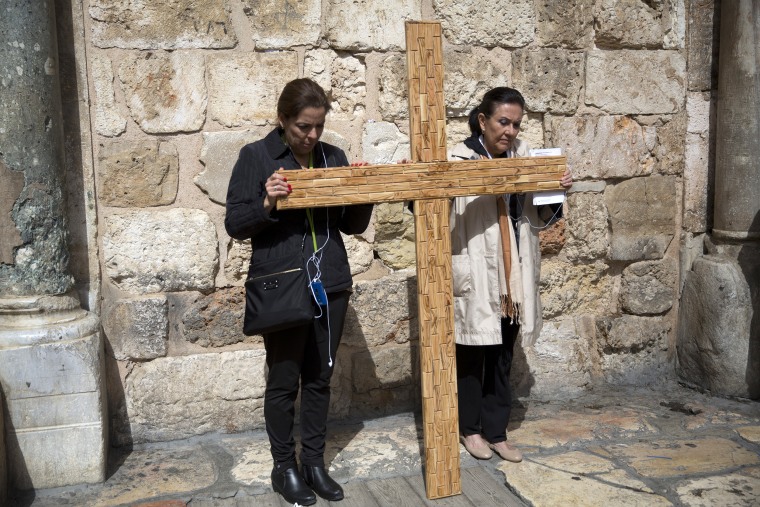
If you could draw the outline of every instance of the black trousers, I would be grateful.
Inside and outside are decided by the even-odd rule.
[[[296,465],[294,430],[295,401],[300,387],[301,391],[300,410],[301,447],[300,463],[315,466],[324,466],[324,454],[326,434],[326,423],[330,399],[330,381],[347,311],[350,291],[343,291],[328,295],[328,309],[322,317],[307,325],[264,335],[267,365],[269,369],[265,394],[264,409],[265,423],[276,468],[282,470]]]
[[[459,418],[460,432],[466,436],[479,433],[490,443],[497,443],[506,440],[506,431],[510,416],[512,400],[509,378],[515,340],[519,333],[519,325],[510,323],[509,319],[502,319],[501,329],[502,341],[501,345],[472,346],[456,344]]]

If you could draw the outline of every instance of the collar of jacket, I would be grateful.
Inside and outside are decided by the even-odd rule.
[[[269,155],[272,159],[277,160],[285,157],[290,150],[287,144],[283,142],[282,138],[283,130],[280,128],[274,128],[264,139],[265,146]]]
[[[486,158],[490,158],[483,145],[480,143],[478,134],[473,134],[464,141],[465,146],[474,151],[478,154]],[[506,156],[506,152],[505,152],[497,156],[497,158],[502,158]]]

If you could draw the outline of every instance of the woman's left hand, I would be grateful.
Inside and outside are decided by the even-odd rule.
[[[571,187],[573,183],[573,179],[569,169],[566,169],[560,181],[560,185],[561,184],[563,188],[567,189]]]

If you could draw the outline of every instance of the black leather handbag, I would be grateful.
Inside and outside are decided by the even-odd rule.
[[[252,265],[245,283],[246,295],[246,305],[243,332],[248,336],[269,333],[306,324],[315,319],[315,306],[308,284],[308,278],[302,261],[299,255],[289,259],[272,259]]]

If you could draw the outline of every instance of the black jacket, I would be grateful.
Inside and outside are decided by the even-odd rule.
[[[275,129],[263,139],[242,147],[232,173],[227,192],[225,226],[227,233],[232,237],[239,240],[251,239],[253,248],[251,265],[271,259],[289,256],[301,256],[305,262],[314,252],[313,243],[306,210],[273,210],[269,214],[264,208],[263,203],[266,193],[264,185],[268,177],[281,167],[287,169],[301,169],[291,151],[281,138],[282,129]],[[340,232],[348,234],[357,234],[363,232],[369,224],[372,208],[372,204],[340,207],[312,209],[317,246],[323,250],[320,265],[322,283],[328,293],[351,288],[352,282],[347,255]],[[320,142],[314,150],[314,168],[349,166],[345,152],[335,146]],[[313,276],[315,271],[312,266],[309,270]]]

